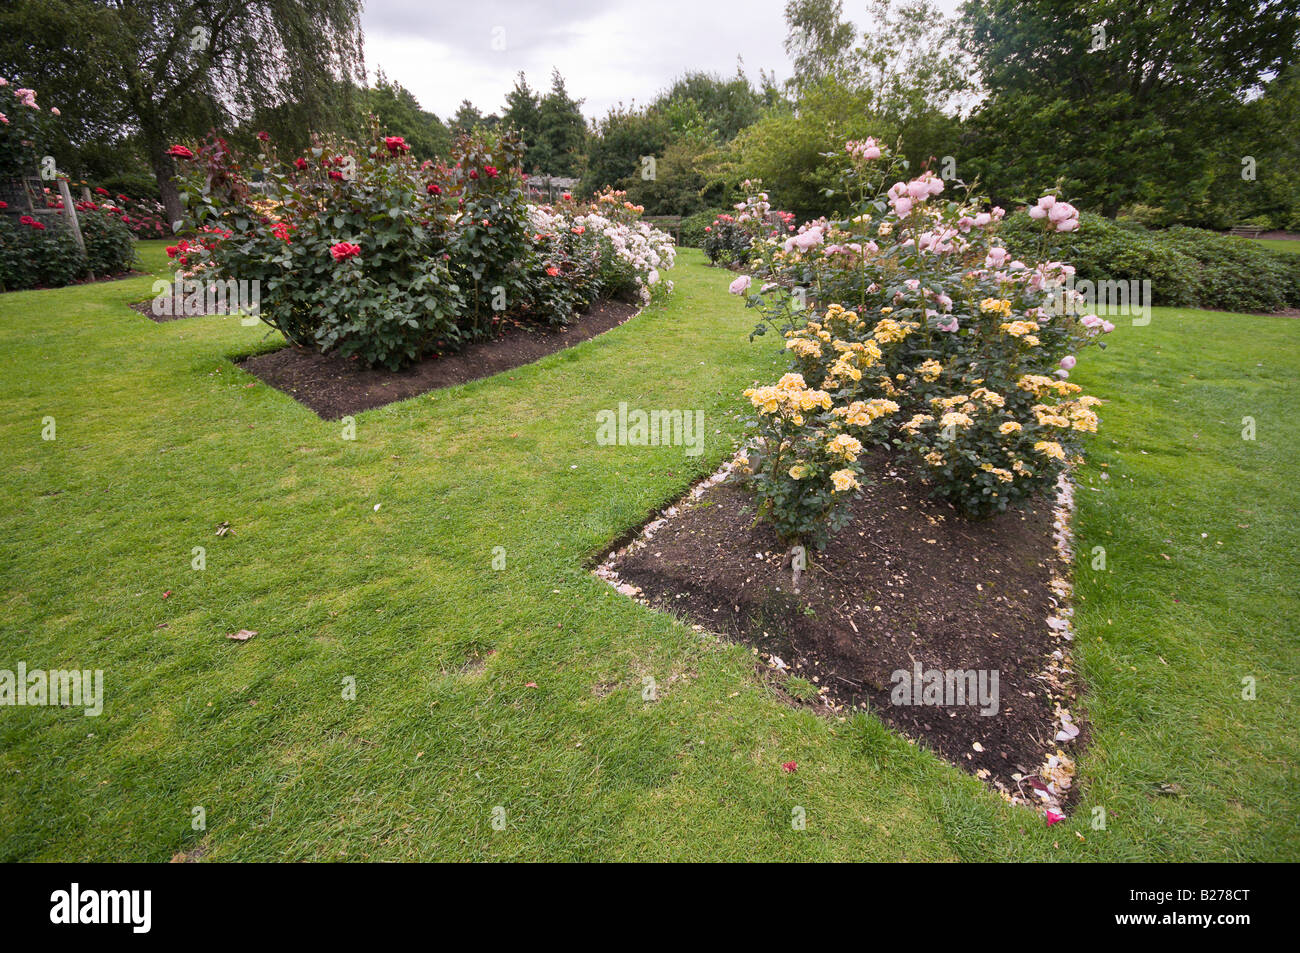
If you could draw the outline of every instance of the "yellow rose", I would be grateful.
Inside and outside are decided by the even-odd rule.
[[[832,481],[837,492],[843,492],[851,489],[855,489],[860,486],[853,471],[846,469],[842,469],[831,474]]]

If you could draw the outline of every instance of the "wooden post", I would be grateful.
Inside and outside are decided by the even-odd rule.
[[[86,247],[83,235],[80,229],[76,211],[67,179],[60,177],[57,180],[67,220],[75,241],[83,255],[86,256]],[[94,279],[93,272],[89,276]]]

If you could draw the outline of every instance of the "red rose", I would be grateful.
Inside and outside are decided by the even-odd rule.
[[[304,170],[308,167],[308,163],[305,158],[299,157],[294,162],[295,167],[299,170]]]
[[[124,202],[130,201],[129,200],[128,196],[121,194],[117,195],[117,200]]]
[[[270,137],[268,133],[264,131],[259,131],[256,136],[257,139],[263,142],[269,142]]]
[[[345,178],[342,173],[336,170],[331,170],[328,174],[330,178],[336,180],[341,181]]]
[[[111,194],[109,191],[101,187],[97,187],[94,191],[98,194],[107,196]]]
[[[8,207],[7,203],[2,201],[0,201],[0,209],[3,209]]]
[[[559,274],[559,270],[556,266],[551,266],[546,268],[546,273],[550,276],[554,277]]]
[[[172,156],[189,159],[194,158],[194,154],[186,146],[177,144],[172,146],[167,150],[167,154]]]
[[[427,186],[427,192],[431,195],[440,195],[442,191],[439,185],[431,182]]]
[[[167,246],[165,250],[168,258],[175,258],[179,250],[178,246],[173,245],[171,246]]]
[[[499,171],[496,167],[492,166],[486,166],[484,171],[489,178],[495,178],[499,176]]]
[[[563,193],[562,198],[565,201],[571,201],[572,199],[571,193]]]
[[[331,254],[335,261],[341,262],[359,255],[361,250],[360,246],[349,242],[340,242],[330,248]]]
[[[397,136],[392,136],[384,138],[384,143],[391,153],[395,154],[399,152],[404,152],[409,151],[410,146],[406,144],[403,137]]]

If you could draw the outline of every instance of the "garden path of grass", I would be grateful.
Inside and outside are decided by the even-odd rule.
[[[843,722],[784,706],[755,674],[752,656],[621,597],[586,572],[586,562],[717,464],[738,436],[739,390],[778,367],[771,346],[746,341],[754,316],[725,291],[729,279],[686,250],[673,274],[678,294],[601,337],[512,372],[357,415],[357,440],[231,365],[228,358],[271,346],[260,329],[218,316],[155,325],[125,306],[149,294],[149,278],[0,297],[0,444],[4,449],[0,561],[0,668],[103,668],[108,698],[101,718],[57,708],[0,708],[0,860],[165,860],[184,849],[214,860],[339,859],[1300,859],[1295,790],[1300,476],[1300,322],[1159,309],[1149,328],[1121,326],[1104,356],[1090,351],[1075,378],[1110,401],[1080,483],[1078,647],[1095,741],[1080,761],[1084,801],[1071,819],[1052,828],[862,715]],[[708,445],[697,459],[676,448],[596,447],[596,411],[630,406],[704,410]],[[1108,572],[1087,568],[1093,545],[1107,547]],[[1242,676],[1257,678],[1258,700],[1240,700]],[[1245,415],[1257,420],[1258,440],[1240,439]],[[656,679],[659,701],[641,700],[645,676]],[[161,243],[146,243],[146,262],[162,267]],[[260,633],[244,645],[224,638],[242,627]],[[206,547],[206,570],[190,569],[194,546]],[[43,417],[55,417],[57,440],[41,440]],[[1108,811],[1105,832],[1089,825],[1096,806]],[[793,808],[806,809],[807,830],[792,830]],[[192,808],[202,806],[207,831],[192,830]],[[506,569],[492,570],[493,547],[505,548]],[[505,830],[492,829],[494,806],[504,807]],[[342,699],[347,677],[356,679],[356,701]]]

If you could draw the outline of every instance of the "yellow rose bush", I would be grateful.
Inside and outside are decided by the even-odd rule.
[[[831,531],[839,529],[847,518],[847,504],[860,488],[860,457],[865,448],[863,438],[883,412],[834,405],[830,393],[818,387],[810,387],[801,374],[793,372],[783,376],[775,385],[751,388],[744,392],[757,414],[757,436],[747,449],[743,468],[759,499],[759,516],[769,521],[783,539],[793,542],[805,539],[822,547]]]
[[[997,237],[1003,213],[971,196],[943,197],[947,184],[929,171],[908,181],[900,176],[907,163],[874,142],[847,144],[839,199],[849,205],[845,218],[807,223],[794,233],[754,240],[747,275],[731,284],[763,317],[753,335],[780,334],[798,393],[817,394],[817,410],[803,413],[779,397],[792,387],[757,387],[745,392],[759,412],[759,443],[767,449],[750,462],[764,514],[782,534],[821,541],[845,518],[844,507],[854,488],[838,471],[831,442],[843,433],[869,448],[889,448],[910,457],[933,491],[971,517],[987,517],[1049,487],[1079,453],[1079,438],[1098,429],[1097,400],[1067,380],[1080,352],[1113,328],[1097,315],[1079,315],[1074,293],[1065,290],[1074,269],[1051,254],[1056,243],[1079,226],[1071,206],[1048,195],[1038,205],[1061,212],[1042,215],[1038,261],[1015,259]]]

